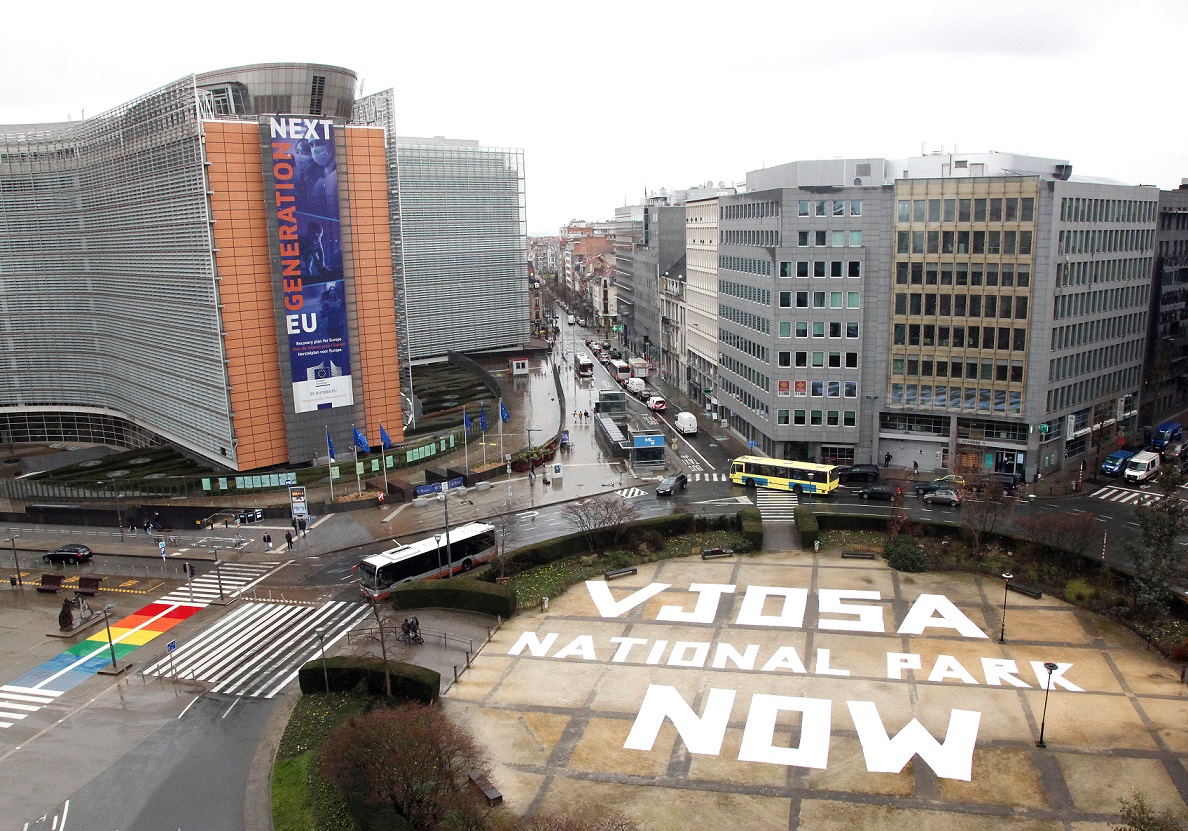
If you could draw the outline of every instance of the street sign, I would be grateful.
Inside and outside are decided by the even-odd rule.
[[[163,560],[166,556],[166,542],[162,539],[158,544]]]
[[[167,652],[173,652],[176,648],[176,640],[171,640],[167,645]]]
[[[756,445],[756,443],[754,440],[750,440],[748,444],[749,447],[753,449]]]
[[[1041,423],[1039,426],[1039,432],[1042,434],[1047,434],[1049,431],[1049,425],[1046,423]]]

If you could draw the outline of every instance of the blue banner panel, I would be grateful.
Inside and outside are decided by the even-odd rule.
[[[633,437],[633,447],[639,448],[644,447],[661,447],[665,446],[664,435],[645,435],[641,436],[637,435]]]
[[[299,413],[353,404],[341,240],[335,125],[329,120],[295,116],[269,116],[266,127],[271,149],[272,204],[277,222],[275,248],[279,263],[279,279],[285,310],[285,322],[295,411]]]

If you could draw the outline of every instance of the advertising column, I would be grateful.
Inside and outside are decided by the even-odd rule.
[[[269,206],[277,222],[272,243],[275,263],[280,264],[274,276],[283,299],[285,335],[280,348],[288,351],[294,408],[296,413],[353,405],[353,397],[344,282],[335,127],[331,120],[294,116],[270,116],[264,125],[266,184],[271,185]]]

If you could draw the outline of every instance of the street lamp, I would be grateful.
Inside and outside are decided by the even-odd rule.
[[[325,627],[320,627],[315,630],[319,640],[325,688],[326,693],[329,694],[330,691],[324,644],[324,635],[326,631]]]
[[[1043,714],[1041,720],[1041,726],[1040,737],[1035,743],[1038,748],[1046,748],[1047,746],[1044,740],[1045,727],[1046,723],[1046,712],[1051,685],[1051,681],[1052,673],[1058,669],[1058,664],[1051,662],[1045,662],[1044,667],[1048,673],[1047,682],[1045,688],[1045,694],[1043,710]]]
[[[114,644],[110,629],[108,614],[110,610],[114,609],[115,605],[110,603],[105,605],[101,611],[103,615],[111,657],[112,665],[112,669],[118,669],[117,665],[116,654],[114,650]]]
[[[14,565],[16,569],[16,580],[18,586],[23,586],[23,582],[21,577],[21,573],[15,545],[15,540],[20,537],[19,533],[12,536],[4,541],[12,543],[12,551],[14,559]]]
[[[1005,621],[1007,609],[1007,596],[1009,589],[1009,585],[1010,581],[1013,577],[1012,573],[1006,572],[1001,575],[1004,580],[1004,595],[999,643],[1005,643]]]
[[[448,496],[450,492],[447,482],[447,488],[437,495],[443,505],[445,524],[445,538],[447,557],[447,577],[452,577],[452,555],[449,536],[449,531],[450,527],[448,513]]]
[[[433,537],[435,542],[435,548],[437,555],[438,576],[440,576],[442,567],[440,535],[434,533]]]
[[[108,477],[107,482],[110,482],[111,487],[115,497],[117,512],[117,520],[120,536],[120,541],[124,543],[124,529],[122,519],[122,514],[120,502],[120,496],[114,477]],[[104,484],[103,482],[98,484]]]

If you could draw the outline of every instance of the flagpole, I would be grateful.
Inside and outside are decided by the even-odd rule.
[[[333,452],[331,451],[330,440],[330,436],[327,425],[326,430],[328,461],[328,472],[330,487],[330,500],[332,504],[334,501],[333,474],[332,464],[333,466]]]
[[[499,421],[499,436],[500,458],[501,464],[505,465],[505,469],[510,478],[510,472],[506,466],[507,465],[506,458],[504,451],[503,436],[503,409],[502,400],[500,397],[499,402],[499,411],[498,415]]]
[[[384,494],[386,499],[388,491],[388,479],[386,470],[387,466],[387,447],[385,442],[381,441],[381,466],[383,470],[384,478]]]
[[[480,426],[482,434],[483,460],[483,468],[486,469],[487,465],[487,455],[485,437],[485,410],[481,404],[480,407]]]
[[[463,414],[464,412],[464,462],[467,475],[469,475],[468,446],[469,420],[464,406]]]
[[[357,481],[357,491],[361,496],[362,490],[358,459],[358,441],[355,436],[357,432],[354,424],[352,424],[352,443],[354,451],[355,470]]]

